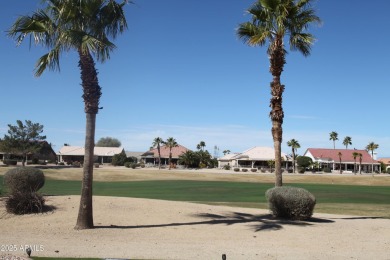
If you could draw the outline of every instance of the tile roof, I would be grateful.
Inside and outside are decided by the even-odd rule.
[[[257,146],[249,149],[236,156],[237,159],[243,158],[247,158],[251,160],[263,160],[261,161],[268,160],[274,160],[275,158],[275,153],[274,148],[270,147],[261,147]],[[283,153],[281,153],[282,158],[285,159],[286,157],[287,156]]]
[[[94,147],[94,155],[99,156],[113,156],[113,155],[121,153],[124,149],[121,147]],[[60,155],[77,156],[84,156],[85,151],[84,147],[74,146],[63,146],[60,150],[58,154]]]
[[[355,152],[363,154],[362,155],[362,163],[377,163],[366,150],[346,149],[335,149],[315,148],[308,148],[304,155],[306,155],[309,153],[316,159],[321,159],[321,158],[326,161],[333,161],[337,162],[340,160],[339,157],[339,152],[341,152],[342,156],[342,158],[341,156],[342,162],[348,163],[354,163],[353,153]],[[359,162],[359,157],[357,157],[355,161]]]
[[[387,165],[390,165],[390,158],[381,158],[377,161],[379,161]]]
[[[275,155],[274,148],[270,147],[265,147],[255,146],[241,153],[238,153],[228,154],[224,156],[219,158],[218,160],[248,160],[253,160],[262,161],[273,160],[275,159]],[[286,156],[283,152],[281,155],[283,159],[286,159]]]
[[[189,149],[181,145],[176,146],[178,147],[173,147],[172,150],[172,158],[177,158],[182,154],[188,151]],[[160,149],[161,158],[169,158],[169,152],[170,154],[169,147],[164,145],[165,146],[161,146]],[[144,153],[142,156],[152,155],[153,157],[157,158],[159,157],[157,148],[154,148]]]

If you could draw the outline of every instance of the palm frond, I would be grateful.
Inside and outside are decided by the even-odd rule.
[[[55,70],[60,71],[60,66],[59,62],[60,58],[60,49],[58,48],[54,48],[48,53],[44,55],[40,58],[38,60],[35,67],[36,67],[35,72],[35,76],[39,77],[46,69],[47,68],[49,68],[49,70]]]

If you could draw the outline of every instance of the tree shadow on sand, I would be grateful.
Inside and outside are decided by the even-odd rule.
[[[285,225],[300,226],[304,227],[306,226],[310,226],[316,223],[332,223],[335,221],[324,219],[314,218],[304,221],[296,221],[276,218],[269,214],[259,215],[254,215],[245,213],[235,212],[224,215],[205,213],[193,215],[194,217],[201,218],[201,221],[186,222],[178,223],[169,223],[157,224],[145,225],[123,226],[116,225],[104,226],[95,226],[95,228],[106,229],[133,229],[169,227],[187,226],[200,225],[226,225],[228,226],[236,224],[240,224],[251,223],[251,226],[254,232],[270,230],[278,230],[282,229]]]

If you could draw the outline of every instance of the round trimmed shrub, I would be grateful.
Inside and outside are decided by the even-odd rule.
[[[316,202],[315,196],[308,191],[302,188],[283,186],[281,187],[275,187],[270,189],[266,191],[265,195],[269,203],[269,207],[272,214],[277,217],[290,219],[295,220],[303,220],[308,219],[312,216],[313,212]]]
[[[256,168],[252,168],[251,171],[252,172],[257,172],[257,169]]]
[[[239,172],[241,170],[238,168],[234,168],[235,173],[236,172]]]
[[[10,170],[5,173],[4,178],[4,184],[8,189],[9,193],[13,193],[17,191],[26,192],[36,192],[44,186],[45,181],[45,177],[43,173],[40,169],[28,167],[18,167]]]
[[[247,172],[249,170],[245,168],[244,168],[240,170],[242,170],[242,172]]]

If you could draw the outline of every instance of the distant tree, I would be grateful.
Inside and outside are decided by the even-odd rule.
[[[26,157],[28,153],[34,153],[39,151],[42,147],[42,141],[46,139],[46,136],[41,135],[43,131],[44,126],[37,123],[33,123],[29,120],[25,120],[25,125],[22,121],[18,120],[16,125],[7,124],[9,128],[8,132],[1,141],[1,149],[5,152],[14,154],[22,156],[22,165],[25,166]]]
[[[197,153],[189,150],[187,150],[187,151],[180,155],[179,154],[179,158],[178,162],[188,168],[191,167],[191,168],[195,168],[199,166],[199,162],[200,162],[199,158],[197,155]]]
[[[308,28],[311,24],[320,22],[319,18],[311,7],[312,0],[303,0],[299,1],[287,0],[258,0],[247,10],[251,16],[249,22],[240,23],[236,34],[249,46],[265,46],[268,42],[267,52],[270,63],[269,69],[272,75],[272,82],[270,83],[271,93],[271,98],[270,103],[271,111],[269,115],[272,122],[272,129],[271,131],[274,143],[275,157],[275,186],[283,186],[282,178],[281,163],[282,159],[281,152],[281,148],[283,131],[282,126],[284,117],[284,113],[282,105],[283,94],[285,87],[281,82],[281,76],[286,62],[285,57],[287,53],[285,46],[285,41],[288,41],[291,50],[300,52],[305,56],[310,55],[311,47],[315,40],[314,36],[308,32]]]
[[[172,162],[172,148],[177,147],[178,145],[178,144],[174,138],[173,137],[169,137],[164,143],[164,145],[166,145],[169,149],[169,170],[171,169],[172,165],[171,160]]]
[[[159,161],[158,162],[159,169],[161,169],[161,146],[164,142],[162,138],[158,137],[157,137],[153,140],[152,147],[150,148],[154,149],[152,148],[157,148]]]
[[[362,164],[362,160],[363,156],[362,153],[358,153],[359,161],[359,174],[361,174]]]
[[[294,139],[291,139],[291,140],[287,142],[287,145],[292,148],[292,152],[293,168],[293,172],[296,173],[296,153],[298,148],[300,148],[300,145],[298,141]]]
[[[115,166],[124,166],[124,165],[126,162],[131,160],[132,162],[132,159],[128,160],[126,153],[124,151],[120,152],[122,153],[116,154],[113,156],[111,164]]]
[[[354,159],[354,174],[356,174],[356,159],[359,155],[360,154],[356,152],[352,152],[354,153],[352,154]]]
[[[339,169],[341,175],[342,173],[342,153],[340,152],[338,153],[339,159]]]
[[[273,169],[275,165],[275,160],[268,160],[267,163],[270,168],[270,171],[272,174],[273,170]]]
[[[199,141],[201,142],[197,145],[197,149],[200,150],[204,151],[204,149],[206,145],[204,141]]]
[[[119,147],[121,146],[121,142],[117,139],[112,137],[103,137],[102,139],[101,137],[95,145],[97,147]]]
[[[370,152],[371,152],[372,162],[372,173],[374,173],[374,164],[373,166],[374,158],[374,151],[379,148],[379,145],[374,143],[375,142],[371,142],[366,146],[366,150]]]
[[[346,136],[343,141],[343,145],[345,145],[346,149],[348,149],[348,145],[352,145],[352,141],[351,137],[347,136]]]
[[[328,140],[332,140],[334,145],[334,150],[335,148],[335,141],[338,140],[338,133],[334,131],[333,130],[330,134],[330,139]]]
[[[230,154],[231,151],[229,150],[224,150],[223,153],[224,155],[229,154]]]
[[[308,167],[313,163],[311,158],[307,156],[299,156],[297,157],[297,161],[298,167],[300,167],[306,169]]]

